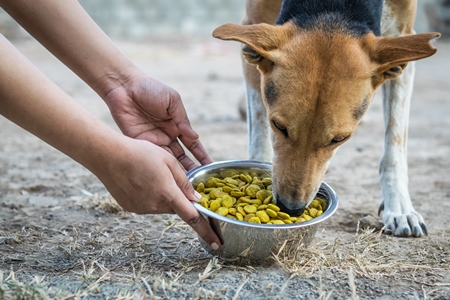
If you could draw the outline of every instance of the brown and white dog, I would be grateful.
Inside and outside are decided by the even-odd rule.
[[[430,45],[430,40],[438,38],[440,33],[414,34],[413,25],[418,0],[246,0],[246,16],[242,25],[228,24],[222,25],[213,32],[214,37],[225,40],[235,40],[243,43],[244,69],[247,104],[247,117],[249,129],[249,159],[273,162],[273,192],[278,205],[286,212],[300,214],[315,196],[327,170],[328,164],[338,148],[351,137],[372,101],[376,89],[384,83],[385,151],[382,157],[379,170],[382,194],[379,210],[387,230],[397,236],[408,236],[419,237],[428,232],[423,217],[413,208],[408,190],[408,182],[406,150],[409,112],[414,73],[414,61],[433,55],[437,50]]]

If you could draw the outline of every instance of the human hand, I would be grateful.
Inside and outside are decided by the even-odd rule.
[[[201,164],[212,163],[211,159],[201,143],[198,134],[192,129],[184,107],[179,94],[170,87],[140,71],[134,70],[133,75],[124,76],[119,79],[120,85],[115,87],[103,97],[109,108],[114,119],[121,130],[124,134],[130,137],[149,141],[163,148],[176,157],[181,164],[187,171],[197,166],[186,154],[179,141],[186,147]]]
[[[126,210],[140,214],[153,213],[176,213],[196,231],[214,250],[221,245],[219,238],[208,223],[193,206],[190,200],[198,200],[198,196],[189,182],[181,165],[176,158],[158,146],[147,141],[130,138],[112,129],[91,114],[47,78],[4,38],[0,34],[0,114],[72,158],[87,168],[99,178],[117,202]]]
[[[96,174],[116,201],[126,210],[140,214],[151,214],[176,213],[199,234],[199,236],[215,250],[221,245],[221,241],[204,217],[196,210],[190,201],[198,201],[202,198],[194,189],[192,185],[188,180],[182,168],[175,158],[159,147],[146,141],[132,139],[123,136],[125,142],[120,145],[126,145],[125,151],[118,147],[119,151],[108,159],[107,165],[102,167],[101,171]]]

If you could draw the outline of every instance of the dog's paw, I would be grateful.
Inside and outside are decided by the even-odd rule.
[[[397,211],[386,209],[383,202],[381,202],[378,213],[380,214],[382,211],[382,219],[385,226],[385,232],[390,233],[398,237],[421,237],[424,235],[428,235],[428,230],[423,217],[412,208],[408,210],[401,209],[401,211]]]

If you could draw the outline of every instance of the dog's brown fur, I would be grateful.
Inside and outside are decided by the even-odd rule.
[[[428,42],[440,35],[436,33],[412,35],[416,3],[412,1],[389,0],[385,2],[384,18],[394,21],[396,29],[401,36],[377,37],[371,32],[357,39],[344,30],[329,32],[319,27],[313,30],[303,30],[292,22],[274,26],[279,13],[282,1],[248,0],[246,6],[246,14],[242,25],[226,24],[216,29],[212,36],[226,40],[235,40],[244,43],[243,52],[245,60],[244,71],[247,87],[260,92],[265,106],[252,114],[248,120],[266,118],[271,129],[273,152],[273,183],[275,199],[290,212],[301,212],[310,202],[316,194],[327,169],[328,163],[338,147],[351,136],[372,101],[376,88],[389,79],[394,79],[401,75],[408,62],[428,57],[437,51]],[[272,158],[256,153],[256,145],[250,145],[251,151],[249,158],[267,160]],[[394,139],[398,139],[400,144],[405,143],[405,136],[397,135]],[[394,118],[387,122],[395,122]]]

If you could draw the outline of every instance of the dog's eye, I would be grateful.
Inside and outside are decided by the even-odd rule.
[[[331,146],[342,142],[349,138],[349,136],[344,136],[346,137],[336,137],[333,139],[331,141],[328,145],[329,146]]]
[[[286,137],[288,137],[288,132],[285,126],[284,126],[273,120],[273,122],[272,120],[274,126]]]
[[[262,56],[260,54],[250,47],[247,45],[245,43],[242,47],[242,52],[248,61],[255,62],[255,63],[260,61],[262,60]]]

